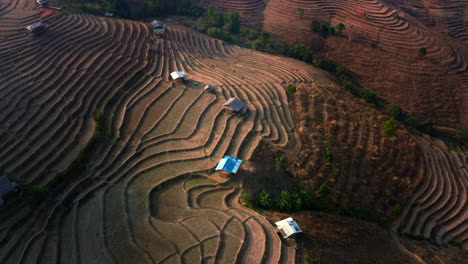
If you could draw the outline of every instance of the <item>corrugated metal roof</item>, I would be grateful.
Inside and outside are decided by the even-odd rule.
[[[41,22],[37,22],[33,24],[25,28],[30,31],[34,31],[35,30],[45,26],[45,24]]]
[[[15,185],[12,183],[10,181],[6,176],[0,176],[0,197],[4,195],[9,192],[15,188]]]
[[[231,98],[223,104],[224,107],[234,111],[238,112],[246,108],[245,104],[240,100],[236,98]]]
[[[302,231],[297,222],[292,219],[294,218],[290,217],[285,219],[284,219],[275,223],[278,228],[283,236],[285,238],[291,237],[290,236],[298,233],[302,233]]]
[[[244,161],[230,156],[226,156],[222,159],[221,159],[215,170],[223,170],[229,173],[237,173],[238,169],[239,169],[241,164]]]
[[[175,71],[170,74],[173,80],[177,79],[178,78],[184,78],[185,80],[185,73],[182,71]]]

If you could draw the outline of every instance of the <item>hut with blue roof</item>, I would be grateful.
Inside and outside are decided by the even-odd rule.
[[[223,156],[225,157],[221,159],[217,166],[215,170],[217,171],[221,171],[221,173],[229,175],[230,174],[236,174],[239,169],[243,160],[234,157],[228,156]]]

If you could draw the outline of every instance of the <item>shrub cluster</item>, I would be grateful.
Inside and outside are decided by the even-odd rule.
[[[305,210],[318,209],[319,205],[314,200],[313,196],[309,192],[305,191],[293,192],[286,190],[284,190],[278,199],[274,199],[271,194],[265,191],[260,192],[257,196],[253,203],[256,207],[269,210],[276,210],[286,212]]]

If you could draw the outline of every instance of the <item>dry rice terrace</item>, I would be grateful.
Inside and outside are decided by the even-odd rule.
[[[150,49],[150,25],[138,22],[75,14],[61,15],[49,22],[49,31],[32,39],[25,33],[24,27],[38,19],[31,0],[3,0],[0,9],[0,112],[1,126],[0,171],[19,183],[42,186],[50,182],[74,160],[89,141],[97,127],[93,114],[105,108],[103,135],[79,177],[67,179],[66,187],[54,191],[54,196],[33,207],[20,197],[0,209],[0,263],[214,263],[292,263],[295,258],[295,250],[281,243],[270,222],[257,213],[239,205],[240,188],[218,183],[206,175],[225,154],[249,160],[262,137],[279,147],[288,147],[299,140],[283,86],[289,83],[313,83],[319,93],[321,88],[333,84],[328,75],[301,62],[242,49],[177,26],[169,26],[162,53],[158,54]],[[455,240],[467,244],[466,209],[466,169],[456,169],[456,162],[466,165],[466,156],[429,143],[426,139],[416,138],[423,146],[426,181],[418,189],[399,226],[406,232],[432,237],[441,241]],[[221,107],[226,99],[235,96],[246,102],[251,111],[244,117],[232,116],[223,112]],[[181,69],[200,84],[189,87],[171,84],[168,73]],[[203,93],[201,83],[216,85],[216,94]]]
[[[103,263],[122,262],[126,263],[231,262],[235,260],[242,263],[277,262],[290,263],[294,258],[294,250],[282,245],[271,224],[263,217],[239,205],[237,201],[240,192],[238,188],[220,185],[203,177],[207,168],[212,168],[225,153],[249,160],[261,138],[267,138],[278,146],[286,146],[296,136],[283,85],[290,82],[329,82],[322,72],[290,59],[279,58],[226,45],[222,42],[175,26],[169,27],[163,51],[159,55],[150,50],[150,26],[143,23],[84,15],[61,15],[49,23],[49,31],[35,38],[28,37],[23,27],[36,19],[33,12],[32,16],[3,19],[0,26],[5,34],[0,44],[1,63],[2,123],[1,138],[2,152],[1,170],[17,182],[43,185],[51,181],[57,173],[67,167],[89,140],[96,126],[92,116],[97,110],[106,109],[104,138],[79,178],[71,179],[67,187],[34,210],[20,199],[0,209],[0,263]],[[215,85],[217,94],[204,93],[200,85],[194,88],[173,85],[169,80],[169,72],[182,69],[194,80]],[[247,116],[235,117],[222,112],[222,104],[233,95],[245,101],[251,110]],[[10,6],[27,6],[22,3],[10,3]],[[11,11],[3,4],[5,14]]]
[[[424,119],[434,119],[437,124],[449,127],[468,126],[468,50],[467,45],[468,33],[468,1],[419,0],[413,1],[366,0],[323,0],[317,1],[295,0],[231,0],[227,1],[213,0],[196,1],[206,6],[210,4],[224,11],[238,11],[245,25],[253,25],[280,37],[293,44],[302,43],[320,47],[322,55],[348,67],[360,77],[361,84],[391,102],[400,105],[403,109]],[[344,31],[343,36],[327,38],[324,43],[310,30],[311,20],[318,20],[335,26],[340,23],[344,23],[348,29]],[[400,6],[405,19],[394,18],[391,12]],[[417,56],[420,47],[427,47],[427,55],[423,58]],[[350,25],[354,26],[352,43],[347,41]],[[298,9],[303,9],[303,17],[299,15]]]

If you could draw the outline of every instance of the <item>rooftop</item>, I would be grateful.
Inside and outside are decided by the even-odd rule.
[[[181,71],[175,71],[170,74],[172,79],[182,78],[186,79],[186,77],[185,72]]]
[[[231,98],[223,104],[224,107],[237,112],[242,111],[247,108],[246,107],[245,104],[240,100],[236,98]]]
[[[238,169],[239,169],[241,164],[244,161],[230,156],[225,156],[225,157],[221,159],[215,170],[223,170],[229,173],[237,173]]]
[[[284,238],[287,238],[295,234],[302,233],[302,231],[297,222],[292,219],[294,218],[290,217],[285,219],[284,219],[275,223]]]

